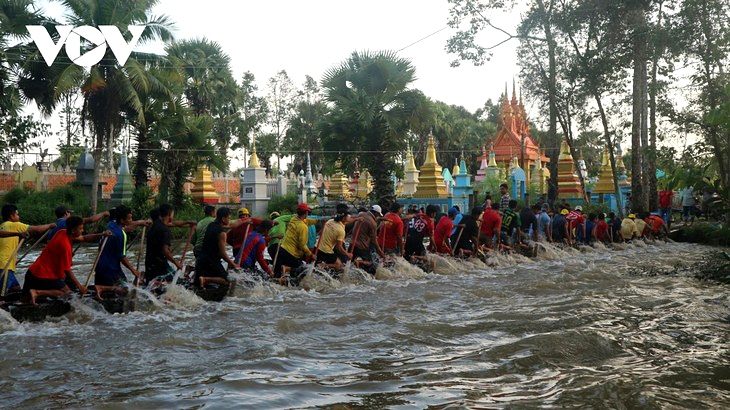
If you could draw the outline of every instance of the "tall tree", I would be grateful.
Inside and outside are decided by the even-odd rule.
[[[345,163],[354,163],[355,158],[368,169],[374,180],[374,196],[379,201],[387,202],[394,199],[393,185],[390,178],[392,170],[396,168],[398,155],[405,150],[409,119],[416,108],[413,104],[417,99],[411,98],[415,91],[408,88],[415,79],[415,69],[409,60],[399,57],[391,51],[367,52],[353,52],[349,58],[340,64],[330,68],[325,72],[322,82],[326,97],[333,107],[324,123],[322,132],[323,144],[328,151],[342,151],[338,158]]]
[[[322,98],[318,84],[312,77],[306,76],[304,84],[284,139],[282,145],[284,151],[294,155],[292,171],[296,173],[301,169],[306,167],[307,152],[311,159],[313,169],[315,173],[321,169],[322,156],[321,149],[320,124],[329,110]]]
[[[143,62],[150,57],[146,54],[133,51],[124,66],[119,65],[110,48],[107,48],[106,53],[99,63],[85,69],[73,64],[63,50],[54,64],[62,69],[51,79],[53,106],[64,93],[76,90],[79,83],[84,97],[82,112],[82,121],[88,122],[95,138],[93,154],[95,161],[91,203],[92,213],[96,210],[98,198],[98,185],[103,154],[110,141],[114,141],[119,134],[123,123],[122,111],[125,106],[130,107],[141,116],[141,102],[133,84],[146,81],[146,74]],[[173,25],[166,16],[151,17],[149,13],[158,2],[157,0],[141,0],[130,2],[122,2],[114,0],[62,0],[62,4],[66,10],[67,23],[74,26],[89,26],[112,25],[125,29],[130,25],[142,25],[146,26],[139,40],[140,44],[159,39],[166,41],[172,39],[171,29]],[[82,43],[82,54],[95,45]]]
[[[285,70],[281,70],[274,76],[269,79],[267,84],[268,90],[266,100],[269,111],[268,125],[273,129],[273,133],[276,137],[277,170],[281,170],[281,146],[296,105],[297,90]]]

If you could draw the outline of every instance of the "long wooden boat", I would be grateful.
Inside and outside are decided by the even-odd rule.
[[[21,299],[21,295],[18,291],[8,294],[5,304],[0,305],[0,308],[9,312],[13,318],[19,322],[38,322],[46,320],[49,317],[60,317],[71,311],[72,307],[67,301],[53,298],[39,298],[36,304],[25,303]]]

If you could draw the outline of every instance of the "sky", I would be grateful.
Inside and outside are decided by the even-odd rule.
[[[519,71],[516,61],[516,39],[498,47],[490,61],[478,68],[468,61],[455,68],[449,65],[456,57],[445,52],[446,41],[456,30],[446,27],[450,9],[447,0],[371,0],[366,2],[341,0],[272,0],[260,1],[240,0],[161,0],[153,11],[153,15],[166,14],[175,24],[176,39],[205,38],[219,43],[231,59],[234,77],[239,81],[245,71],[253,72],[262,95],[266,90],[266,81],[280,70],[285,70],[294,83],[301,86],[307,74],[319,81],[326,70],[345,60],[354,51],[395,50],[400,57],[409,58],[416,69],[416,80],[413,86],[431,98],[450,104],[463,106],[472,112],[483,106],[488,99],[496,101],[504,90],[505,82],[511,83]],[[514,30],[520,15],[494,12],[492,19],[508,30]],[[52,16],[60,18],[61,10],[56,3],[41,1],[40,5]],[[504,39],[504,35],[493,32],[484,35],[484,45],[494,44]],[[151,44],[137,50],[162,52],[162,44]],[[52,150],[56,147],[43,146]]]

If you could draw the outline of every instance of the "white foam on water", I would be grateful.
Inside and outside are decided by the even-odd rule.
[[[192,292],[186,289],[185,287],[171,283],[166,285],[166,292],[159,297],[162,300],[166,307],[171,307],[175,309],[188,310],[196,309],[206,304],[204,300],[198,297]]]
[[[375,276],[375,279],[382,280],[411,279],[412,278],[422,278],[429,275],[417,266],[410,263],[401,257],[394,257],[390,260],[392,261],[392,266],[386,267],[382,265],[377,268]]]

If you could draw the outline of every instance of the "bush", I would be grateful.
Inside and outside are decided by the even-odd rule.
[[[592,202],[591,204],[585,205],[583,207],[583,214],[588,215],[589,213],[593,213],[597,215],[600,213],[604,213],[607,217],[611,210],[607,203]]]
[[[149,213],[154,207],[154,202],[153,202],[155,195],[151,187],[147,186],[144,186],[136,188],[128,205],[132,211],[134,220],[149,218]]]
[[[285,213],[289,214],[294,212],[299,201],[298,195],[294,192],[290,192],[284,196],[276,194],[273,195],[268,204],[267,211],[268,214],[275,211],[279,212],[283,214]]]
[[[3,199],[3,203],[8,204],[18,204],[20,201],[28,196],[28,192],[19,187],[15,187],[6,193]]]
[[[719,246],[730,246],[730,229],[719,224],[703,223],[696,223],[690,226],[684,226],[672,237],[676,240],[687,242]]]
[[[53,210],[60,205],[65,205],[70,209],[74,211],[74,215],[85,217],[90,215],[90,208],[88,199],[85,192],[82,188],[71,186],[63,186],[50,191],[35,191],[25,194],[11,191],[4,197],[4,204],[12,203],[11,199],[18,199],[15,203],[19,210],[20,217],[22,222],[32,225],[40,225],[55,222],[56,218]]]

